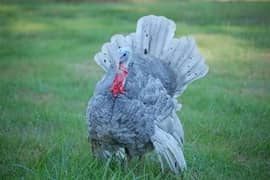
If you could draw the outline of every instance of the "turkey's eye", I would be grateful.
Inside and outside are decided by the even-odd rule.
[[[122,55],[125,57],[126,55],[126,53]]]

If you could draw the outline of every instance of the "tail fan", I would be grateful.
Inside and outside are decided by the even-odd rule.
[[[176,27],[174,22],[164,17],[150,15],[138,19],[136,33],[134,42],[135,44],[135,51],[138,55],[152,57],[156,59],[160,60],[166,64],[172,69],[175,74],[176,78],[176,82],[172,82],[177,84],[175,91],[176,96],[182,93],[188,84],[195,80],[204,76],[208,71],[208,67],[205,65],[203,57],[199,53],[195,41],[192,37],[188,36],[177,39],[173,38],[174,37],[175,27]]]
[[[117,49],[123,47],[129,47],[139,56],[147,58],[150,57],[160,60],[171,68],[175,75],[176,82],[171,83],[176,83],[176,87],[174,95],[177,96],[181,94],[187,86],[189,84],[193,81],[202,77],[208,72],[208,68],[204,62],[204,58],[200,54],[196,45],[194,38],[187,36],[182,37],[178,39],[174,37],[176,26],[173,21],[161,16],[148,15],[150,16],[145,16],[139,19],[137,23],[136,33],[132,33],[126,36],[120,35],[114,35],[111,39],[111,41],[104,44],[101,51],[95,55],[95,62],[106,71],[111,68],[114,68],[118,62],[117,53]]]

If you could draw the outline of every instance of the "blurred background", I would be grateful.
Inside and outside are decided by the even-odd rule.
[[[86,0],[1,0],[0,5],[0,152],[0,179],[138,179],[268,179],[270,175],[270,37],[270,1],[201,1],[119,0],[90,1]],[[93,61],[94,54],[99,51],[103,43],[109,40],[112,35],[118,33],[126,34],[135,31],[136,22],[139,17],[151,14],[166,16],[177,23],[176,36],[191,35],[197,40],[198,46],[210,68],[208,75],[204,78],[193,83],[178,100],[184,105],[178,114],[184,126],[185,134],[185,152],[188,168],[182,175],[176,176],[167,171],[161,175],[158,162],[146,156],[143,161],[133,160],[127,169],[113,163],[106,165],[92,158],[87,140],[87,132],[84,114],[88,99],[91,97],[96,83],[102,76],[103,72]]]

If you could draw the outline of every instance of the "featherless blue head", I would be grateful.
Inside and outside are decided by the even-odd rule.
[[[121,63],[128,62],[128,61],[131,56],[131,49],[128,47],[121,47],[121,49],[120,47],[118,51],[119,57],[120,64]]]

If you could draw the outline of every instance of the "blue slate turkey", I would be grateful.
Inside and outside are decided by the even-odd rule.
[[[163,169],[163,161],[165,160],[173,172],[177,173],[187,167],[183,153],[184,132],[181,123],[176,114],[181,105],[177,103],[176,97],[180,95],[191,82],[206,75],[208,68],[205,64],[203,58],[199,53],[194,39],[189,36],[174,38],[174,34],[176,26],[173,21],[161,16],[148,15],[138,19],[136,32],[126,35],[114,35],[109,42],[105,43],[100,51],[95,56],[96,63],[104,69],[105,73],[103,77],[97,84],[93,95],[90,99],[86,111],[89,139],[91,146],[94,155],[103,159],[107,159],[115,155],[116,157],[129,159],[135,156],[140,156],[149,151],[153,150],[155,151]]]

